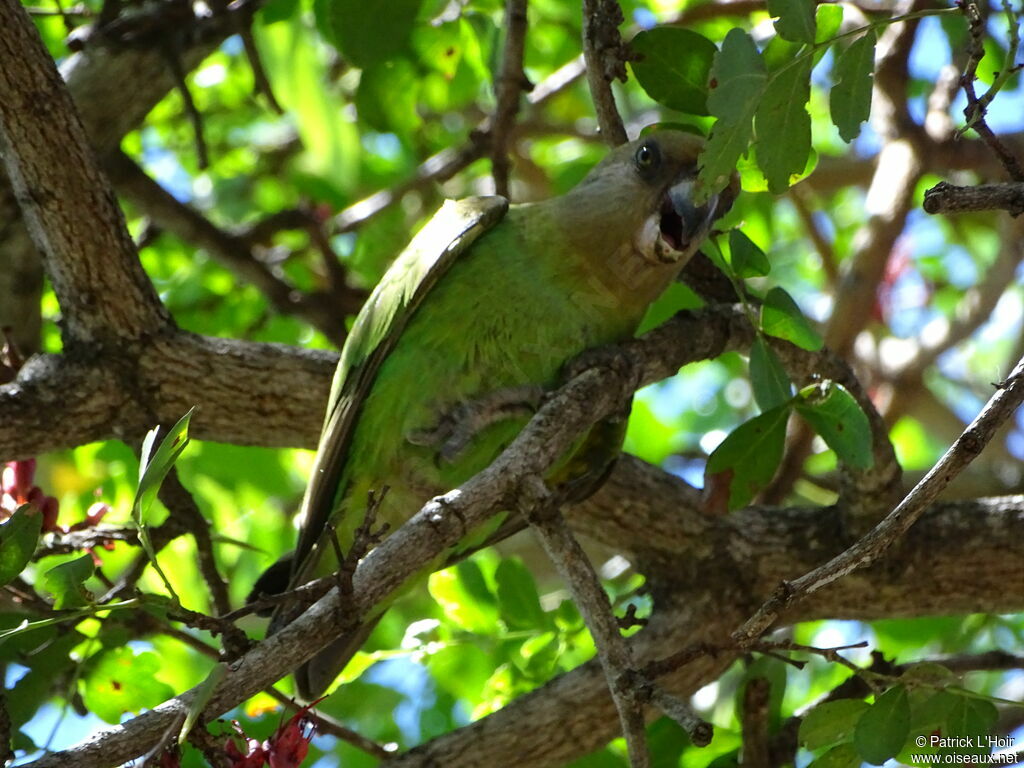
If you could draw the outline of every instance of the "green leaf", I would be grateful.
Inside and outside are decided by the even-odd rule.
[[[95,568],[91,555],[85,554],[80,557],[70,561],[62,563],[48,570],[43,576],[43,587],[55,596],[54,607],[59,610],[80,607],[93,602],[93,596],[84,586],[84,582],[93,575]]]
[[[788,375],[774,351],[765,342],[763,337],[759,335],[752,346],[750,356],[750,376],[754,397],[760,408],[765,411],[783,404],[792,399],[792,385]]]
[[[133,505],[133,516],[139,525],[157,493],[166,475],[189,442],[188,429],[191,417],[195,410],[194,406],[170,429],[158,448],[153,452],[153,445],[159,432],[159,426],[148,432],[143,442],[140,460],[139,475],[139,484]]]
[[[757,160],[767,179],[770,191],[776,194],[782,193],[789,187],[791,175],[800,173],[805,168],[811,147],[811,122],[806,107],[810,97],[810,74],[813,62],[810,56],[801,56],[775,72],[768,83],[755,115]]]
[[[495,597],[490,591],[476,562],[472,560],[465,560],[456,566],[439,571],[431,575],[428,581],[428,588],[431,595],[443,610],[447,618],[467,630],[480,634],[491,634],[498,620],[498,614]]]
[[[506,558],[498,565],[495,575],[500,612],[506,624],[512,629],[531,629],[548,626],[548,621],[540,603],[539,597],[533,577],[520,560],[516,558]]]
[[[663,26],[639,32],[632,40],[631,47],[637,53],[641,54],[643,58],[630,64],[639,84],[652,99],[673,109],[696,115],[707,115],[708,81],[717,47],[712,42],[700,34],[684,28]]]
[[[815,18],[815,3],[811,0],[768,0],[767,6],[769,14],[778,18],[774,23],[777,32],[781,37],[795,42],[814,43],[816,39]]]
[[[870,425],[866,416],[853,396],[843,387],[835,382],[825,381],[801,389],[796,405],[797,410],[811,425],[844,464],[855,469],[868,469],[873,465],[872,440]]]
[[[228,667],[226,663],[220,662],[213,668],[208,676],[197,688],[195,696],[191,699],[186,716],[178,735],[178,745],[183,744],[195,725],[220,682],[227,675]]]
[[[105,652],[85,680],[83,695],[84,703],[89,710],[107,723],[118,724],[125,713],[138,713],[144,708],[151,708],[173,696],[174,692],[170,686],[158,680],[156,676],[161,667],[159,657],[150,651],[136,655],[130,647],[122,647]]]
[[[268,25],[288,19],[294,16],[299,6],[298,0],[271,0],[260,9],[258,16],[263,25]]]
[[[816,351],[821,349],[824,343],[822,339],[804,316],[795,302],[783,288],[775,287],[768,292],[762,306],[760,321],[761,329],[766,334],[789,341],[797,346],[809,351]]]
[[[813,708],[802,720],[799,730],[799,740],[801,745],[810,750],[814,750],[830,745],[851,740],[857,723],[869,706],[867,702],[857,699],[840,699],[835,701],[827,701]]]
[[[739,229],[734,229],[729,232],[730,260],[735,275],[741,278],[746,278],[766,276],[770,271],[771,265],[765,253]]]
[[[820,44],[830,40],[839,32],[843,17],[843,6],[838,4],[826,3],[817,6],[816,15],[816,24],[815,43]],[[828,46],[822,46],[813,56],[815,67],[828,50]]]
[[[807,768],[860,768],[862,761],[855,747],[852,743],[843,743],[831,749],[810,763]]]
[[[745,157],[740,159],[737,166],[737,170],[740,175],[742,190],[749,192],[761,192],[768,191],[769,185],[757,161],[757,152],[756,147]],[[808,156],[807,163],[803,171],[790,177],[791,186],[810,175],[816,168],[818,160],[818,153],[812,148]]]
[[[406,52],[422,0],[386,0],[382,2],[367,2],[363,0],[330,0],[316,6],[326,25],[333,31],[334,39],[341,53],[355,66],[365,68],[391,59]]]
[[[855,728],[854,735],[854,743],[858,752],[865,761],[875,765],[880,765],[900,752],[909,734],[910,710],[906,689],[901,685],[896,685],[877,698],[867,711],[862,715]]]
[[[7,521],[0,525],[0,586],[7,584],[19,575],[32,558],[41,532],[42,514],[27,503],[19,506]]]
[[[152,544],[149,534],[149,527],[145,520],[146,514],[164,479],[189,442],[188,430],[191,417],[195,410],[194,406],[169,430],[157,449],[153,452],[153,445],[159,432],[159,426],[149,431],[144,439],[140,457],[139,484],[132,507],[132,518],[137,527],[140,545],[147,555],[151,564],[163,581],[166,588],[174,600],[178,601],[172,585],[157,561],[156,551]]]
[[[707,102],[708,109],[717,119],[701,158],[700,178],[705,187],[713,189],[720,187],[734,170],[740,157],[747,149],[752,131],[752,122],[767,81],[767,73],[762,59],[752,38],[742,30],[734,28],[726,36],[720,52],[715,56]]]
[[[842,139],[849,143],[859,135],[861,123],[868,119],[871,105],[876,37],[874,31],[870,29],[866,34],[855,41],[837,58],[833,74],[835,83],[830,93],[830,108],[832,120],[838,129]]]
[[[942,730],[945,735],[971,738],[975,748],[958,748],[955,752],[973,754],[989,754],[989,749],[983,738],[995,724],[998,718],[998,710],[992,702],[963,695],[957,696],[947,716],[946,728]]]
[[[769,410],[740,425],[728,435],[709,457],[705,472],[707,476],[729,473],[729,510],[745,506],[773,477],[781,460],[784,444],[786,424],[790,409],[787,404]]]
[[[423,123],[417,108],[417,98],[419,94],[420,77],[410,62],[404,59],[397,59],[368,68],[363,72],[355,97],[356,108],[361,119],[374,129],[383,132],[393,132],[405,138],[411,138],[421,127]]]

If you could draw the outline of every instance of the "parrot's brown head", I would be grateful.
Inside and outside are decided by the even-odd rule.
[[[739,190],[738,176],[720,180],[720,188],[698,199],[698,157],[705,143],[700,137],[680,131],[666,130],[656,132],[616,148],[569,194],[582,209],[589,209],[589,220],[599,220],[595,231],[614,229],[620,238],[627,233],[634,253],[649,262],[682,265],[693,253],[716,219],[729,210]],[[611,242],[605,235],[600,235],[606,244]]]

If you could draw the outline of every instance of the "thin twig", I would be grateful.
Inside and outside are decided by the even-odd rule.
[[[569,588],[593,638],[622,727],[632,768],[645,768],[650,765],[642,703],[630,679],[634,667],[630,651],[621,634],[607,595],[586,555],[568,528],[553,496],[538,478],[527,478],[520,496],[525,514],[548,556]]]
[[[160,500],[172,515],[178,518],[187,526],[195,541],[197,559],[200,572],[209,590],[212,607],[217,614],[226,614],[230,609],[230,600],[226,583],[219,573],[214,552],[209,521],[204,517],[191,493],[182,484],[176,467],[172,466],[158,493]]]
[[[968,60],[960,81],[968,101],[963,111],[969,128],[973,129],[985,142],[999,159],[1012,180],[1024,183],[1024,171],[1015,155],[1008,150],[988,125],[985,118],[987,108],[997,90],[995,83],[981,98],[976,94],[977,67],[985,54],[984,45],[987,14],[975,0],[965,0],[959,5],[968,19],[970,36],[968,47]],[[1019,41],[1016,30],[1016,21],[1010,12],[1011,50],[1015,51]]]
[[[254,80],[254,87],[257,93],[263,94],[272,110],[279,115],[283,115],[284,111],[275,97],[253,37],[250,24],[246,24],[239,32],[247,59],[250,65]]]
[[[491,124],[491,162],[496,194],[509,198],[509,172],[508,143],[512,126],[519,108],[520,93],[530,85],[523,70],[523,62],[527,21],[527,0],[507,0],[505,15],[505,43],[500,74],[497,83],[496,106]]]
[[[169,70],[182,98],[184,109],[193,128],[197,162],[198,169],[205,170],[209,165],[208,147],[205,141],[202,116],[195,104],[185,78],[185,72],[180,59],[180,55],[173,41],[173,35],[162,45],[162,51]]]
[[[791,188],[789,192],[790,199],[805,229],[819,256],[828,288],[834,290],[839,283],[840,277],[837,257],[832,242],[830,242],[814,217],[814,209],[821,210],[820,204],[814,206],[810,205],[813,194],[807,186],[798,185]]]
[[[770,768],[768,733],[768,721],[771,685],[768,679],[761,677],[756,677],[749,680],[744,688],[742,704],[742,753],[739,765],[743,768]]]
[[[782,612],[798,601],[845,575],[874,561],[913,525],[951,480],[977,457],[1001,424],[1008,419],[1024,399],[1024,358],[1021,358],[1006,380],[997,385],[998,389],[979,414],[927,474],[885,518],[855,544],[825,564],[790,582],[783,582],[773,594],[744,625],[733,633],[733,639],[742,646],[749,646],[774,624]]]

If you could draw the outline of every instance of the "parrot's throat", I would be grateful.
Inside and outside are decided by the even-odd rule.
[[[663,199],[660,212],[659,229],[662,237],[672,250],[679,252],[685,251],[689,244],[685,240],[684,223],[681,217],[674,209],[667,194]]]

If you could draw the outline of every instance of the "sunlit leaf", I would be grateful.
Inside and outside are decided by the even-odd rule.
[[[174,695],[174,691],[166,684],[157,679],[156,675],[160,670],[160,658],[150,651],[137,654],[129,647],[120,647],[103,652],[99,661],[84,679],[83,700],[90,711],[106,722],[117,725],[125,713],[138,713],[144,708],[151,708]]]
[[[797,410],[811,425],[844,464],[856,469],[868,469],[873,465],[872,438],[870,425],[866,416],[858,403],[846,389],[837,383],[827,381],[804,388],[796,404]]]
[[[54,595],[54,607],[58,609],[67,609],[81,607],[92,602],[94,596],[84,587],[84,582],[92,576],[95,570],[91,555],[85,554],[75,559],[50,568],[43,576],[43,586]]]
[[[10,518],[0,526],[0,586],[5,585],[18,576],[29,562],[35,550],[41,532],[42,514],[29,505],[23,504],[17,508]]]
[[[765,65],[750,35],[739,29],[733,29],[727,34],[720,51],[715,57],[711,77],[711,86],[707,101],[708,111],[718,119],[713,128],[702,157],[700,177],[706,187],[715,188],[720,187],[733,171],[740,156],[746,151],[752,132],[752,120],[762,96],[767,80]]]
[[[804,316],[795,302],[782,287],[773,287],[766,296],[762,308],[760,320],[762,330],[769,335],[789,341],[798,346],[809,351],[816,351],[822,348],[824,342]]]

